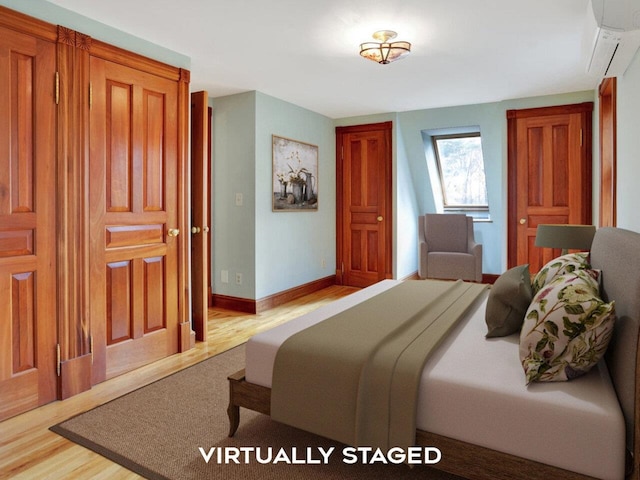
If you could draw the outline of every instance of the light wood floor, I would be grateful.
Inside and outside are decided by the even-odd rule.
[[[49,431],[49,427],[71,417],[217,354],[245,342],[253,334],[286,322],[296,317],[355,291],[352,287],[333,286],[263,313],[252,315],[218,309],[209,309],[208,342],[199,342],[193,350],[175,355],[97,385],[90,390],[66,400],[52,403],[0,423],[0,478],[51,479],[136,479],[140,477],[112,462]]]

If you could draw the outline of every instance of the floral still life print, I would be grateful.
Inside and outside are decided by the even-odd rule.
[[[527,312],[520,337],[520,357],[526,376],[526,383],[570,380],[584,374],[602,358],[612,336],[615,318],[614,302],[606,303],[600,298],[598,284],[600,271],[583,269],[557,276],[536,294]]]

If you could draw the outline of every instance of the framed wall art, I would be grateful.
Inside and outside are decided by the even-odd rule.
[[[281,137],[272,134],[273,177],[272,186],[273,211],[317,211],[318,207],[318,146]]]

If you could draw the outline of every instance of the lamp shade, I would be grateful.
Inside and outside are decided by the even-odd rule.
[[[576,225],[554,224],[539,224],[537,228],[536,235],[535,246],[557,248],[563,249],[563,255],[568,249],[585,250],[590,250],[595,231],[595,226],[591,225]]]
[[[404,57],[410,53],[411,44],[407,42],[379,43],[370,42],[361,44],[361,50],[360,55],[366,58],[382,64],[387,64]]]
[[[396,37],[396,32],[389,30],[382,30],[374,33],[373,38],[379,42],[368,42],[360,44],[360,55],[365,58],[381,64],[388,64],[404,57],[410,53],[411,49],[411,43],[403,41],[391,42],[389,41]]]

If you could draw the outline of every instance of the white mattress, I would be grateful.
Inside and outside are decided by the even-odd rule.
[[[526,387],[524,374],[519,360],[518,335],[486,340],[485,299],[454,330],[427,362],[421,379],[416,428],[603,479],[624,479],[625,426],[623,417],[604,362],[587,374],[570,382],[538,383]],[[271,387],[273,364],[278,347],[291,335],[395,285],[399,281],[385,280],[275,328],[252,337],[246,346],[246,379],[251,383]]]

